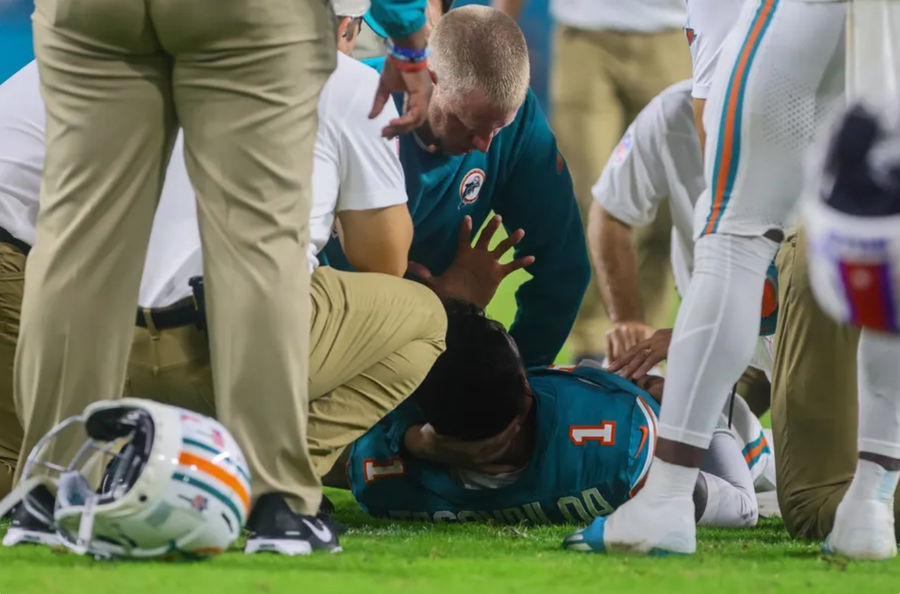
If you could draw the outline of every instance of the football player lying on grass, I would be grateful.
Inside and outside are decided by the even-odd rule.
[[[354,443],[349,452],[346,477],[355,497],[365,511],[375,516],[432,521],[481,521],[549,523],[581,523],[612,511],[640,489],[653,458],[662,378],[648,376],[635,383],[592,366],[524,368],[517,346],[501,324],[485,317],[477,307],[456,301],[448,303],[447,347],[415,394]],[[753,526],[759,511],[749,468],[731,431],[725,426],[716,432],[694,493],[699,523],[722,526]]]

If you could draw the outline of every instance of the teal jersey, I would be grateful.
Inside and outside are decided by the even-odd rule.
[[[464,215],[472,216],[475,234],[492,211],[501,215],[506,230],[524,229],[526,235],[515,251],[517,257],[535,255],[535,262],[525,270],[533,277],[519,287],[516,294],[517,313],[510,330],[527,366],[551,365],[567,337],[590,279],[590,269],[581,218],[567,167],[533,92],[529,92],[514,121],[495,136],[487,153],[476,151],[466,155],[433,154],[422,148],[413,134],[399,138],[400,157],[405,175],[409,209],[414,223],[414,234],[409,259],[425,265],[437,276],[445,271],[456,257],[458,232]],[[324,261],[338,268],[349,268],[338,241],[332,240],[326,248]]]
[[[413,401],[405,402],[352,445],[347,468],[352,491],[362,508],[372,516],[433,521],[481,521],[549,523],[584,523],[597,516],[607,514],[628,499],[644,481],[655,450],[657,402],[630,382],[608,372],[590,367],[540,368],[528,371],[534,398],[536,425],[534,448],[530,461],[512,484],[494,489],[469,489],[453,478],[447,468],[410,456],[402,446],[403,433],[413,424],[423,421]]]
[[[379,34],[396,38],[408,36],[422,28],[426,21],[425,12],[426,0],[373,0],[368,16],[379,24]]]

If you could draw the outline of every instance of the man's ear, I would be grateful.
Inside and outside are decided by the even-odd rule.
[[[349,17],[340,17],[338,23],[338,27],[337,31],[338,39],[346,39],[348,28],[353,19]]]
[[[433,70],[429,68],[429,74],[433,84],[436,85],[438,81],[437,75]]]

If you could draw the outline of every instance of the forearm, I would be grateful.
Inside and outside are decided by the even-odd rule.
[[[412,34],[400,37],[394,38],[391,40],[398,46],[410,49],[422,49],[426,47],[427,41],[424,28],[422,28],[412,33]]]
[[[338,214],[341,230],[341,238],[343,249],[349,263],[359,272],[373,272],[402,277],[407,268],[409,249],[413,235],[413,227],[405,204],[383,209],[363,211],[345,211]]]
[[[520,15],[524,4],[525,0],[492,0],[492,6],[515,19]]]
[[[522,285],[516,293],[517,308],[516,319],[509,330],[517,344],[527,367],[552,364],[569,335],[585,291],[590,281],[590,264],[582,247],[581,254],[568,260],[564,257],[555,258],[555,262],[568,262],[565,267],[549,267],[531,271],[534,277]]]
[[[614,323],[628,321],[643,321],[637,277],[637,258],[634,247],[631,228],[617,220],[604,210],[599,203],[594,202],[590,209],[588,231],[588,242],[600,291],[609,317]]]

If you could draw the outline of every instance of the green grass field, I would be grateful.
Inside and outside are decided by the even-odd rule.
[[[0,594],[39,594],[208,593],[395,593],[430,592],[472,594],[578,592],[610,592],[618,594],[669,592],[676,593],[759,594],[781,592],[896,594],[900,589],[900,562],[870,563],[852,562],[820,555],[818,544],[790,541],[778,520],[765,520],[757,528],[745,530],[701,530],[698,554],[692,557],[649,558],[577,554],[561,550],[560,542],[572,527],[547,527],[397,523],[364,517],[347,492],[330,491],[340,518],[350,529],[342,539],[345,551],[338,555],[320,554],[305,558],[285,558],[272,555],[245,556],[237,550],[207,561],[188,563],[156,562],[100,562],[47,548],[27,547],[0,550]]]
[[[608,592],[617,594],[672,593],[758,594],[775,593],[900,593],[900,561],[877,563],[852,562],[820,554],[820,544],[790,540],[780,520],[762,520],[757,528],[740,530],[700,529],[698,554],[691,557],[650,558],[590,555],[562,551],[560,543],[574,526],[549,527],[399,523],[365,517],[347,492],[328,490],[337,507],[337,516],[350,530],[340,539],[345,550],[341,555],[316,555],[306,558],[285,558],[269,555],[244,556],[238,548],[218,558],[196,563],[146,562],[99,562],[50,548],[24,547],[0,550],[0,594],[81,594],[282,593],[328,593],[403,594],[438,592],[470,594]],[[514,290],[528,275],[520,271],[505,281],[489,309],[490,315],[508,324],[515,314]]]

